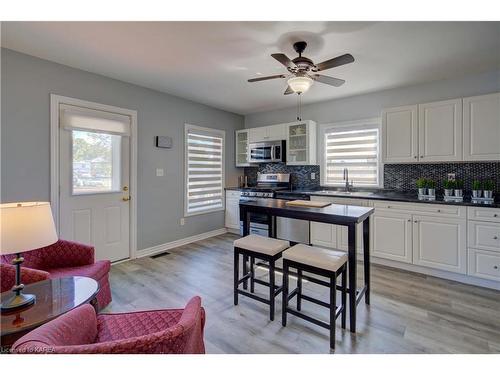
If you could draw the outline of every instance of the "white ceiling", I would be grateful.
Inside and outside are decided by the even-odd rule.
[[[323,73],[347,80],[343,87],[337,88],[315,83],[309,92],[303,95],[303,104],[468,74],[500,67],[500,22],[73,22],[2,22],[2,46],[45,59],[172,94],[233,112],[245,114],[295,105],[296,97],[283,95],[286,86],[285,79],[247,84],[247,80],[260,74],[267,75],[286,73],[285,68],[272,58],[271,53],[284,52],[291,58],[297,57],[291,46],[294,41],[305,40],[309,44],[304,54],[317,63],[345,53],[351,53],[356,61],[351,64],[329,70]]]

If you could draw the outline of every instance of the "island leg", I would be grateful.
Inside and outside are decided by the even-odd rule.
[[[369,305],[370,303],[370,255],[369,246],[370,248],[369,239],[370,241],[369,234],[370,220],[368,217],[363,223],[363,247],[364,269],[364,281],[366,289],[365,292],[365,303]]]
[[[356,278],[357,276],[356,271],[357,267],[356,260],[356,224],[350,224],[347,226],[348,230],[348,267],[349,289],[349,309],[350,331],[354,333],[356,332],[356,312],[357,282]]]

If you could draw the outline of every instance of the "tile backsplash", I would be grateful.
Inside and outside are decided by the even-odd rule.
[[[443,189],[442,182],[447,179],[447,173],[456,173],[456,179],[464,180],[464,190],[471,190],[472,181],[475,179],[484,180],[493,180],[495,184],[495,192],[500,194],[500,162],[459,162],[455,163],[445,163],[425,164],[421,163],[415,164],[385,164],[384,169],[384,188],[406,191],[412,191],[416,190],[416,180],[421,177],[435,180],[438,193]]]
[[[283,163],[267,163],[265,164],[260,164],[255,167],[246,167],[244,172],[248,179],[248,185],[252,186],[256,185],[257,177],[257,173],[290,173],[292,186],[293,189],[319,189],[320,185],[320,169],[319,165],[297,166],[289,166]],[[315,173],[315,180],[311,179],[311,173]]]

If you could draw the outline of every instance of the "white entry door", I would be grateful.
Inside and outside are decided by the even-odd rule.
[[[128,116],[86,109],[62,104],[60,110],[59,182],[60,186],[59,212],[60,216],[60,238],[92,245],[95,247],[96,260],[106,259],[112,261],[124,260],[130,256],[129,224],[130,208],[129,182],[130,174],[130,121]]]

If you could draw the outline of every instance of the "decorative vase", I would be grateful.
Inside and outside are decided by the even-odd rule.
[[[428,195],[431,196],[435,196],[435,188],[428,188]]]
[[[481,196],[481,192],[483,191],[479,190],[472,190],[472,197],[475,198],[480,198]]]
[[[463,190],[461,189],[455,189],[454,191],[454,195],[457,197],[462,197],[463,195]]]
[[[453,194],[453,189],[444,189],[444,195],[447,196],[452,196]]]
[[[491,190],[484,190],[484,198],[492,198],[493,196],[493,191]]]
[[[418,194],[421,195],[426,195],[426,192],[427,188],[418,188]]]

